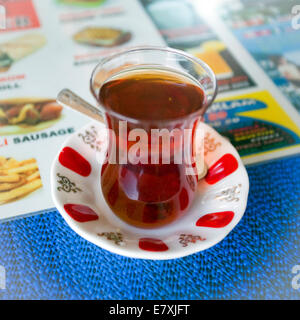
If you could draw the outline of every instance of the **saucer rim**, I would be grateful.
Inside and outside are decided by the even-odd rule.
[[[235,158],[236,156],[239,164],[239,170],[242,170],[244,176],[243,180],[244,188],[245,189],[243,199],[240,203],[241,213],[237,220],[224,227],[222,233],[212,239],[202,242],[200,247],[198,243],[185,247],[184,252],[183,250],[171,251],[147,251],[141,250],[137,247],[126,251],[126,247],[113,245],[110,241],[108,241],[104,238],[99,237],[95,234],[84,229],[65,212],[63,205],[56,196],[57,191],[55,187],[55,180],[57,171],[58,159],[60,153],[63,148],[67,146],[70,141],[79,133],[90,127],[94,124],[99,125],[99,123],[95,121],[91,121],[84,126],[77,130],[66,139],[60,147],[51,165],[50,181],[51,187],[51,195],[56,208],[70,228],[81,237],[99,247],[110,252],[124,257],[149,260],[171,260],[181,258],[187,256],[209,249],[223,240],[238,224],[244,215],[246,210],[249,192],[249,179],[247,171],[237,151],[229,141],[210,126],[202,122],[199,124],[209,127],[219,137],[221,141],[226,141],[235,151]],[[197,227],[197,231],[202,229],[208,227]],[[84,222],[87,223],[93,223],[96,221]],[[99,167],[99,172],[102,170]],[[137,228],[142,231],[142,228]]]

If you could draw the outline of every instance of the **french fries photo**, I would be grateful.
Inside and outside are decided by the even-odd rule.
[[[33,158],[25,160],[19,161],[13,158],[6,158],[0,156],[0,205],[19,199],[25,196],[42,187],[42,183],[36,159]]]

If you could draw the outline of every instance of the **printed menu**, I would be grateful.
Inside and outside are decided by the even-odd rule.
[[[214,1],[205,4],[205,11],[200,1],[194,0],[140,0],[151,17],[168,45],[185,51],[205,61],[212,69],[216,75],[218,83],[218,98],[208,110],[204,120],[229,139],[239,152],[245,164],[251,164],[300,152],[299,130],[300,118],[290,102],[285,99],[275,87],[267,83],[265,71],[269,68],[260,68],[271,65],[265,61],[258,64],[254,62],[249,53],[243,53],[239,46],[238,40],[233,37],[242,28],[241,34],[257,25],[263,25],[268,19],[261,19],[265,15],[271,15],[273,20],[278,19],[277,24],[291,24],[291,17],[287,13],[291,11],[291,3],[282,2],[277,8],[279,1],[273,0],[267,0],[271,8],[265,8],[265,4],[255,0],[232,0]],[[259,37],[250,32],[248,37],[241,42],[251,43],[251,47],[245,46],[251,51],[258,48],[266,51],[275,52],[280,48],[284,47],[295,60],[298,55],[291,48],[299,45],[299,32],[296,36],[287,26],[283,29],[287,34],[277,31],[278,35],[272,40],[273,46],[267,46],[270,42],[268,34],[263,31],[257,47],[256,42]],[[296,106],[300,96],[294,83],[293,89],[285,83],[282,87],[286,92]],[[233,35],[227,25],[232,26]],[[271,75],[276,78],[273,69]],[[281,78],[279,82],[283,83]]]
[[[275,0],[267,0],[267,3],[257,0],[245,0],[241,1],[229,1],[220,8],[220,15],[234,34],[245,47],[273,81],[300,113],[300,31],[292,25],[292,8],[297,5],[300,1],[292,0],[287,1]]]
[[[287,149],[299,146],[300,142],[300,129],[280,106],[268,91],[257,91],[245,94],[241,94],[218,100],[210,107],[205,115],[205,121],[214,127],[220,133],[230,140],[244,160],[260,156],[279,149],[283,151]]]
[[[240,10],[235,6],[222,6],[209,15],[199,9],[199,2],[190,0],[0,0],[0,31],[0,221],[52,210],[54,206],[50,192],[50,166],[64,140],[91,120],[59,105],[55,99],[60,89],[69,88],[91,103],[95,103],[89,89],[89,81],[92,70],[102,58],[119,50],[139,45],[150,45],[169,46],[183,50],[205,61],[215,72],[219,88],[218,98],[205,115],[205,121],[229,139],[237,149],[246,164],[255,163],[297,153],[300,149],[300,118],[294,107],[298,108],[299,86],[296,80],[298,35],[286,28],[280,28],[289,44],[287,52],[278,52],[276,45],[277,37],[252,28],[266,28],[265,21],[269,21],[269,14],[266,10],[258,17],[254,7],[247,11],[246,0],[238,1]],[[274,19],[283,27],[286,10],[280,7]],[[274,55],[286,58],[289,66],[279,67],[274,61]],[[269,49],[261,44],[258,48],[264,48],[258,53],[254,53],[255,41],[264,41],[270,44]],[[267,75],[273,79],[277,87],[270,82]],[[249,52],[242,49],[242,44]],[[278,2],[271,0],[272,5]]]
[[[252,87],[254,82],[239,63],[234,58],[231,52],[227,46],[218,36],[196,11],[192,2],[187,0],[179,1],[172,1],[164,0],[160,1],[150,0],[141,0],[147,11],[152,18],[168,46],[186,51],[194,55],[209,65],[216,75],[218,82],[218,91],[219,93],[237,89]]]
[[[138,1],[134,0],[79,1],[55,0],[33,1],[29,0],[0,1],[6,10],[6,28],[0,30],[0,220],[46,211],[54,207],[51,197],[49,175],[51,164],[64,140],[91,120],[57,104],[55,99],[59,91],[65,87],[72,89],[81,96],[93,103],[93,99],[89,91],[89,80],[92,69],[104,56],[121,49],[138,45],[164,45],[164,41]]]

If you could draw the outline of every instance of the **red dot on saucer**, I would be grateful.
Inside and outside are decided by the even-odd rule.
[[[162,251],[166,251],[169,249],[168,247],[162,240],[150,238],[141,238],[139,241],[139,245],[140,249],[148,251],[156,251],[154,252]]]
[[[235,171],[238,167],[238,162],[235,157],[231,154],[225,154],[215,163],[210,167],[206,176],[205,179],[208,184],[214,184],[221,180]]]
[[[202,227],[219,228],[225,227],[227,225],[231,222],[234,216],[234,212],[230,211],[226,211],[222,212],[219,212],[207,214],[203,216],[196,222],[196,226]]]
[[[66,204],[65,203],[64,208],[68,215],[76,221],[79,222],[84,222],[93,221],[98,219],[98,215],[97,214],[94,210],[87,206],[78,204]]]
[[[91,166],[89,162],[79,153],[77,151],[70,147],[65,147],[63,149],[59,155],[59,160],[60,164],[82,176],[87,177],[91,172]]]

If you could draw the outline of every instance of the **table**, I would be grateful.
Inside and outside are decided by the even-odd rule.
[[[167,261],[155,261],[139,260],[118,256],[99,248],[76,235],[66,224],[57,211],[47,214],[43,214],[0,224],[0,263],[6,268],[6,290],[0,290],[0,299],[220,299],[299,299],[300,291],[293,288],[291,283],[294,276],[291,269],[300,262],[300,217],[299,213],[300,185],[300,157],[296,156],[249,167],[250,190],[248,206],[244,216],[236,228],[222,242],[207,250],[184,258]]]

